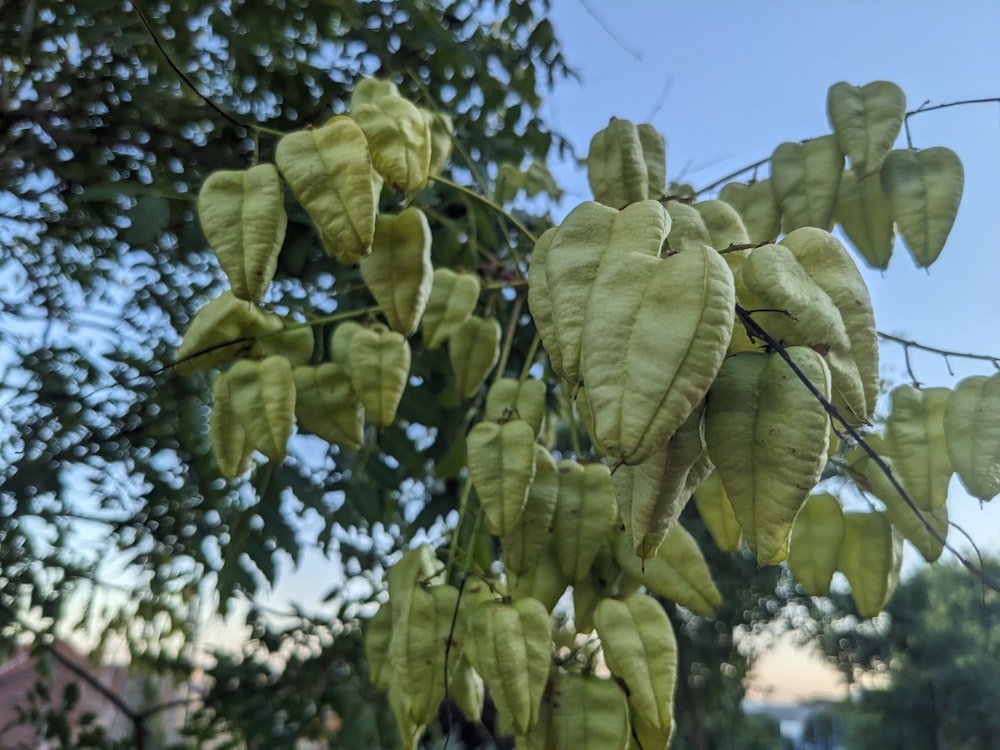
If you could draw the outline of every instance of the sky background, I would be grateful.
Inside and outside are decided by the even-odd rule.
[[[797,141],[831,132],[825,112],[827,88],[839,80],[861,85],[881,78],[901,85],[911,110],[928,100],[931,104],[1000,96],[1000,4],[983,0],[943,5],[922,0],[903,2],[674,2],[647,0],[554,0],[550,16],[569,63],[580,79],[561,83],[547,99],[543,114],[553,130],[566,137],[584,157],[591,138],[613,116],[654,124],[668,140],[668,179],[692,183],[696,189],[767,156],[784,140]],[[1000,355],[996,290],[1000,277],[1000,249],[994,225],[1000,194],[1000,104],[980,104],[918,115],[910,123],[915,147],[947,146],[958,152],[967,173],[964,199],[946,248],[929,272],[917,268],[899,241],[887,272],[862,269],[871,292],[879,329],[943,349]],[[782,700],[822,695],[841,697],[845,692],[833,670],[783,641],[757,665],[750,695]],[[949,513],[985,551],[1000,551],[1000,501],[984,507],[964,494],[956,478],[949,499]],[[298,572],[286,576],[276,587],[274,606],[281,608],[290,599],[304,603],[322,596],[341,572],[317,552],[307,553]],[[914,352],[910,359],[917,377],[927,386],[953,386],[962,376],[990,373],[988,363],[952,360],[953,375],[939,356]],[[552,166],[568,197],[555,213],[558,218],[591,196],[584,171],[569,162]],[[883,377],[892,385],[909,381],[901,347],[888,343],[882,347]],[[968,545],[953,529],[948,540],[966,552]],[[922,563],[911,550],[905,559],[910,572]]]
[[[688,182],[699,188],[769,155],[781,141],[796,141],[832,132],[826,116],[826,90],[838,80],[861,86],[876,79],[896,82],[906,93],[908,107],[1000,96],[1000,3],[980,1],[947,4],[923,0],[864,2],[706,2],[554,0],[550,16],[569,62],[581,79],[561,84],[548,99],[544,115],[553,129],[567,137],[584,157],[592,134],[606,126],[611,116],[652,123],[667,139],[668,180]],[[927,271],[917,268],[899,240],[887,271],[871,271],[859,261],[871,293],[879,330],[944,349],[1000,356],[998,285],[1000,281],[1000,244],[996,230],[1000,192],[1000,103],[958,107],[914,116],[909,122],[915,147],[946,146],[957,152],[965,166],[965,192],[955,225],[939,260]],[[758,664],[754,685],[756,696],[784,699],[834,691],[842,695],[834,672],[783,643]],[[986,551],[1000,552],[1000,502],[981,507],[952,479],[948,513]],[[911,364],[918,379],[926,386],[952,386],[963,376],[993,372],[989,363],[951,360],[952,369],[937,355],[911,352]],[[591,197],[584,172],[568,164],[553,168],[568,195],[564,211]],[[882,374],[891,386],[909,381],[901,346],[882,344]],[[965,552],[968,543],[952,528],[948,540]],[[922,562],[910,549],[906,568],[911,571]],[[907,145],[902,134],[896,148]]]

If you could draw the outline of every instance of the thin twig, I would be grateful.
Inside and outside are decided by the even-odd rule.
[[[878,454],[818,389],[794,362],[782,344],[773,337],[755,321],[747,310],[737,304],[735,308],[737,316],[750,334],[762,340],[785,361],[799,379],[822,405],[829,416],[842,425],[844,429],[869,456],[925,527],[930,536],[951,553],[960,563],[994,591],[1000,593],[1000,582],[994,581],[982,568],[978,569],[953,547],[946,540],[931,524],[903,488],[891,470]]]
[[[877,336],[886,341],[890,341],[899,344],[904,347],[904,351],[908,354],[909,349],[916,349],[939,355],[948,358],[952,357],[990,362],[1000,370],[1000,356],[952,351],[926,345],[919,342],[907,339],[880,331]]]

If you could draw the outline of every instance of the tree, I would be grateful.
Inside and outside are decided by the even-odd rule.
[[[185,146],[230,163],[182,167],[170,201],[197,193],[197,211],[163,202],[162,157],[145,165],[157,192],[129,202],[132,236],[120,244],[115,215],[88,225],[87,264],[112,274],[151,241],[174,254],[153,253],[135,299],[149,300],[150,320],[184,336],[152,351],[116,348],[120,379],[156,375],[156,386],[123,393],[120,412],[99,408],[54,430],[26,403],[18,418],[29,440],[10,470],[12,507],[75,534],[54,469],[68,476],[123,465],[146,503],[113,515],[121,490],[95,481],[102,516],[147,579],[148,594],[111,624],[152,622],[166,601],[177,633],[200,574],[215,571],[220,606],[275,579],[275,553],[300,551],[294,520],[308,512],[322,520],[318,544],[340,552],[351,580],[331,591],[336,605],[327,619],[295,613],[287,629],[258,616],[245,658],[220,657],[188,731],[199,740],[220,734],[273,746],[294,737],[329,736],[328,707],[345,719],[337,741],[366,746],[391,742],[373,690],[385,687],[405,746],[447,734],[458,724],[451,702],[474,722],[490,687],[492,734],[571,736],[581,730],[608,732],[612,743],[664,746],[671,729],[676,647],[662,597],[682,629],[731,631],[731,621],[755,621],[754,606],[771,607],[767,586],[749,602],[724,600],[696,540],[676,518],[714,466],[726,490],[709,525],[717,539],[741,530],[761,565],[782,561],[794,521],[827,462],[830,420],[858,444],[837,454],[834,470],[854,483],[875,482],[894,446],[871,450],[856,429],[871,415],[878,381],[875,328],[866,291],[846,250],[828,233],[839,189],[849,205],[851,177],[878,175],[886,206],[874,219],[881,231],[896,224],[922,264],[941,250],[960,195],[960,167],[947,151],[890,151],[906,111],[898,88],[834,88],[833,135],[780,147],[771,160],[771,182],[727,186],[724,201],[696,201],[693,189],[666,184],[663,138],[651,128],[616,119],[594,139],[587,162],[596,201],[579,205],[556,227],[521,199],[558,193],[541,162],[552,142],[535,118],[535,72],[563,70],[551,32],[534,6],[512,2],[487,34],[465,7],[366,5],[372,16],[346,5],[333,22],[374,29],[365,46],[330,50],[303,9],[292,9],[285,48],[256,44],[247,60],[219,38],[186,37],[179,21],[164,36],[196,47],[178,59],[233,60],[232,77],[181,76],[212,108],[212,120],[157,120],[171,103],[190,107],[172,76],[144,112]],[[843,520],[843,566],[865,611],[881,609],[898,571],[896,521],[872,512]],[[37,587],[35,567],[12,544],[11,631],[28,626],[17,608],[55,614],[72,579]],[[268,98],[281,88],[282,57],[319,69],[340,52],[348,57],[341,87],[303,74],[298,100]],[[268,30],[269,19],[239,4],[205,17],[235,31]],[[466,35],[483,44],[457,62],[425,51]],[[387,30],[380,79],[355,78]],[[570,586],[574,611],[553,636],[549,613]],[[129,142],[126,168],[112,195],[146,176]],[[821,582],[827,560],[796,556],[796,573]],[[28,258],[57,271],[66,240]],[[42,13],[53,30],[77,24],[71,8]],[[188,669],[189,660],[140,646],[139,656]],[[75,372],[66,368],[45,391],[58,404]],[[882,113],[875,123],[850,115],[858,98]],[[279,69],[265,88],[245,77],[271,64]],[[106,27],[88,49],[114,57]],[[484,59],[505,72],[463,80]],[[106,276],[87,277],[97,294],[113,293]],[[34,73],[29,91],[44,84],[54,60]],[[925,194],[913,195],[913,174],[927,170]],[[45,562],[66,571],[64,543]],[[69,428],[96,436],[81,452]],[[360,659],[360,620],[366,619],[367,664]],[[660,667],[644,674],[637,645]],[[239,136],[227,153],[220,122]],[[740,607],[723,621],[710,620],[720,606]],[[87,117],[104,117],[100,102],[83,109]],[[959,474],[979,476],[979,457]],[[77,580],[98,566],[76,563]],[[600,678],[602,661],[618,681]],[[760,431],[775,442],[745,439]],[[82,361],[74,344],[66,362]]]
[[[851,653],[858,667],[869,672],[879,671],[888,684],[862,690],[857,701],[843,709],[848,729],[848,748],[987,748],[996,746],[1000,733],[995,708],[1000,697],[1000,682],[997,678],[1000,650],[995,625],[1000,608],[996,593],[988,590],[953,563],[923,569],[903,583],[885,610],[887,622],[875,637],[869,636],[867,650]],[[995,560],[984,566],[995,576],[998,569]]]

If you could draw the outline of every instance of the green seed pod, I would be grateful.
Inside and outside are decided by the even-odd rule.
[[[559,377],[565,377],[558,337],[555,328],[552,305],[546,274],[546,257],[557,229],[553,227],[543,232],[534,246],[530,259],[528,274],[528,306],[534,321],[543,346],[547,352],[552,369]]]
[[[788,557],[789,569],[808,594],[815,596],[826,596],[829,592],[830,582],[837,569],[840,551],[844,536],[844,516],[838,499],[832,495],[824,493],[809,496],[796,518],[791,532]]]
[[[365,627],[365,651],[372,685],[379,689],[389,688],[391,667],[389,660],[389,650],[393,632],[393,619],[392,606],[386,602],[380,606]]]
[[[787,364],[776,354],[742,353],[726,359],[708,395],[705,416],[705,432],[708,451],[726,491],[749,546],[762,565],[776,564],[786,558],[788,538],[795,518],[819,478],[826,461],[829,431],[826,411]],[[815,387],[826,396],[830,387],[829,373],[822,356],[807,347],[788,347],[787,353]]]
[[[699,212],[710,235],[710,246],[718,250],[724,250],[733,245],[744,245],[749,243],[749,236],[739,213],[728,203],[721,200],[706,200],[693,204],[693,208]]]
[[[756,244],[775,241],[781,232],[781,209],[777,202],[769,178],[747,184],[739,183],[729,183],[720,190],[719,199],[733,206],[738,212],[746,229],[750,242]]]
[[[666,143],[664,138],[652,125],[644,123],[637,126],[637,130],[647,171],[648,193],[648,198],[657,200],[665,194],[666,187]]]
[[[829,88],[827,100],[827,114],[840,150],[850,158],[852,170],[859,178],[877,172],[898,136],[905,117],[906,105],[904,92],[894,82],[876,81],[859,88],[845,82],[837,82]]]
[[[487,394],[484,410],[484,419],[494,421],[504,418],[516,417],[524,420],[532,426],[536,434],[540,433],[545,412],[545,382],[531,377],[523,381],[511,378],[499,378],[493,383]]]
[[[544,544],[548,540],[558,499],[559,487],[559,476],[555,462],[548,450],[535,443],[535,475],[529,487],[526,502],[511,529],[501,540],[504,552],[504,570],[520,576],[529,572],[536,566]]]
[[[467,656],[463,655],[448,686],[448,695],[455,703],[466,720],[473,723],[477,722],[481,719],[485,698],[484,680],[473,668],[468,660]]]
[[[606,663],[611,673],[624,683],[631,709],[659,729],[669,731],[672,720],[673,695],[677,677],[677,644],[670,621],[662,605],[654,599],[644,594],[634,594],[621,599],[604,598],[597,607],[594,618],[596,628],[601,640]]]
[[[363,280],[374,296],[393,330],[408,336],[415,332],[430,295],[434,271],[431,261],[431,230],[425,215],[419,208],[409,207],[397,215],[380,215],[377,219],[372,252],[360,260],[360,269]]]
[[[881,185],[897,228],[918,267],[928,268],[939,256],[956,217],[964,186],[964,168],[956,152],[941,146],[921,150],[893,150],[887,155],[880,172]]]
[[[359,105],[372,102],[378,99],[389,96],[400,96],[400,92],[396,84],[391,80],[371,78],[357,78],[350,99],[350,105],[352,109]]]
[[[534,567],[521,574],[508,571],[508,576],[511,581],[510,594],[515,600],[528,597],[540,601],[550,613],[573,581],[563,573],[557,556],[555,534],[550,530],[544,538]]]
[[[469,476],[478,494],[490,533],[501,537],[511,533],[527,501],[529,488],[536,471],[534,443],[534,434],[530,426],[522,420],[513,420],[502,424],[494,422],[480,422],[471,429],[467,437]]]
[[[377,197],[376,186],[368,144],[362,131],[352,119],[341,116],[333,118],[322,127],[288,134],[279,140],[276,149],[276,161],[280,171],[296,198],[316,224],[327,243],[339,253],[360,257],[370,252],[374,236]]]
[[[685,243],[711,246],[712,241],[711,234],[700,212],[691,205],[677,201],[668,201],[665,206],[671,220],[667,242],[668,246],[675,251],[680,251]]]
[[[456,389],[462,398],[470,398],[475,394],[496,365],[499,358],[499,350],[502,333],[499,322],[494,318],[483,318],[473,315],[467,320],[449,337],[449,355],[456,378]]]
[[[416,106],[402,97],[389,95],[377,98],[351,107],[350,116],[363,132],[371,152],[371,160],[375,170],[393,185],[406,192],[418,191],[426,186],[430,168],[431,150],[431,137],[429,124]]]
[[[273,461],[280,463],[285,458],[288,440],[293,432],[296,394],[291,364],[282,356],[272,356],[260,361],[240,361],[235,363],[225,375],[229,390],[233,412],[246,431],[249,444]]]
[[[863,617],[874,617],[882,610],[898,583],[902,557],[902,539],[883,512],[848,512],[844,514],[845,532],[838,565],[850,584],[852,593],[859,615]]]
[[[203,370],[222,366],[236,358],[248,354],[253,347],[255,337],[270,330],[265,314],[254,304],[236,298],[231,291],[227,290],[201,308],[195,315],[185,333],[176,355],[176,370],[182,375],[189,375]]]
[[[553,689],[553,706],[552,729],[554,750],[626,750],[630,736],[627,699],[624,692],[613,680],[603,679],[593,675],[583,675],[572,673],[561,673]]]
[[[735,298],[732,275],[721,255],[708,246],[690,244],[666,259],[630,252],[614,255],[600,270],[587,306],[582,335],[582,373],[587,389],[587,396],[595,421],[595,440],[614,463],[638,464],[650,457],[687,419],[702,400],[724,359],[732,333]]]
[[[479,277],[469,274],[459,274],[449,269],[440,268],[435,270],[429,299],[422,318],[422,329],[426,348],[433,350],[438,348],[466,322],[472,314],[478,301],[480,290]]]
[[[886,420],[885,443],[886,452],[903,487],[919,508],[931,511],[944,507],[947,499],[948,487],[953,472],[948,453],[944,430],[944,414],[951,390],[946,388],[918,389],[910,385],[900,385],[890,392],[890,412]]]
[[[477,606],[469,623],[468,632],[472,646],[470,654],[473,666],[483,678],[500,715],[505,716],[515,735],[525,735],[538,720],[540,706],[551,664],[551,625],[548,610],[539,602],[529,597],[512,602],[489,601]]]
[[[294,366],[306,364],[311,358],[314,347],[314,338],[312,328],[307,326],[301,327],[296,321],[271,313],[262,313],[261,322],[257,339],[246,356],[252,359],[261,359],[278,354],[288,359]]]
[[[364,325],[348,319],[336,325],[329,339],[329,354],[331,362],[339,365],[346,371],[349,367],[349,353],[350,341],[357,332],[366,330]]]
[[[947,403],[944,417],[945,437],[951,463],[969,494],[981,500],[989,500],[1000,493],[1000,372],[989,377],[975,376],[964,379],[957,384]]]
[[[454,139],[454,125],[451,117],[445,113],[435,112],[418,107],[429,128],[431,152],[429,167],[429,174],[433,177],[441,174],[451,153]]]
[[[712,471],[695,490],[694,498],[698,511],[713,539],[721,551],[733,554],[739,551],[742,541],[742,533],[731,504],[716,471]]]
[[[300,426],[329,442],[357,451],[364,441],[364,409],[353,389],[350,376],[344,368],[334,362],[319,365],[295,367],[293,373],[297,395],[296,402],[296,418]]]
[[[248,438],[247,434],[234,409],[230,392],[227,373],[223,373],[216,378],[213,384],[213,401],[209,419],[209,432],[214,453],[222,475],[227,479],[231,479],[244,473],[249,467],[250,459],[254,449]]]
[[[562,572],[572,581],[581,580],[586,576],[598,554],[601,546],[614,530],[617,513],[609,468],[603,464],[592,464],[582,465],[572,460],[564,460],[557,463],[559,478],[559,489],[553,524],[557,554]]]
[[[199,193],[197,205],[200,222],[208,243],[215,252],[237,298],[254,302],[261,300],[270,284],[276,268],[278,255],[285,236],[287,221],[283,198],[283,187],[276,167],[272,164],[262,163],[242,171],[216,171],[207,177]]]
[[[785,142],[779,145],[772,155],[770,183],[776,200],[782,211],[784,230],[788,232],[801,227],[809,226],[828,230],[832,229],[839,184],[844,167],[844,157],[833,134],[798,143]]]
[[[894,248],[895,234],[893,219],[877,173],[869,175],[859,181],[853,171],[847,170],[843,174],[839,190],[836,214],[836,220],[842,227],[848,238],[869,265],[877,269],[886,269]]]
[[[707,617],[712,615],[722,603],[722,597],[713,580],[703,555],[696,541],[681,524],[677,523],[673,526],[654,557],[644,561],[636,556],[625,533],[616,534],[612,540],[615,559],[627,576],[646,586],[650,591],[670,599],[698,614]]]
[[[395,419],[396,411],[409,377],[411,358],[410,347],[403,335],[389,330],[381,325],[357,331],[351,338],[348,353],[349,371],[353,388],[373,424],[380,427],[389,426]]]
[[[616,209],[648,199],[650,182],[649,169],[643,150],[643,141],[636,126],[628,120],[612,118],[607,128],[598,132],[591,141],[587,159],[588,179],[597,202]],[[645,141],[655,147],[647,132]],[[664,149],[664,169],[665,173],[665,153]]]

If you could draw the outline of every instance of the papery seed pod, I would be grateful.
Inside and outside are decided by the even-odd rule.
[[[918,267],[926,268],[936,260],[943,248],[954,222],[962,196],[964,184],[964,168],[955,151],[942,147],[934,147],[922,150],[911,149],[890,151],[882,166],[880,174],[881,185],[897,228]]]
[[[431,153],[429,165],[429,174],[433,177],[441,174],[447,162],[452,150],[454,135],[454,125],[451,117],[445,113],[432,111],[422,108],[418,108],[428,125],[430,137]]]
[[[871,174],[859,181],[853,171],[848,170],[843,173],[838,195],[836,219],[853,245],[872,268],[886,269],[895,245],[895,230],[890,208],[883,191],[878,173]]]
[[[305,365],[312,356],[315,341],[312,328],[308,326],[301,326],[296,321],[271,313],[262,313],[258,337],[247,354],[248,359],[262,359],[270,356],[279,355],[288,359],[293,366]]]
[[[751,243],[757,244],[770,241],[774,243],[781,232],[781,209],[777,202],[769,178],[747,184],[737,183],[729,183],[720,190],[719,199],[732,205],[739,213]]]
[[[535,244],[530,259],[528,274],[528,305],[543,346],[548,355],[552,370],[559,376],[565,378],[562,362],[562,358],[554,322],[551,297],[549,291],[546,273],[546,256],[556,232],[556,227],[544,231]]]
[[[333,363],[325,363],[320,365],[295,367],[293,371],[297,395],[296,402],[296,418],[300,426],[329,442],[357,451],[364,441],[364,409],[353,389],[349,373],[340,365]]]
[[[743,353],[727,358],[706,400],[705,431],[708,450],[751,550],[762,565],[776,564],[786,558],[788,538],[795,518],[819,478],[826,461],[828,442],[828,417],[824,408],[785,362],[776,354]],[[830,394],[829,373],[822,357],[813,350],[803,347],[788,347],[786,351],[798,368],[823,395]]]
[[[290,133],[279,140],[276,149],[276,163],[292,192],[336,251],[359,257],[370,252],[374,234],[376,211],[376,186],[368,144],[362,131],[350,117],[338,116],[319,128]]]
[[[249,444],[273,461],[280,463],[285,458],[288,440],[293,431],[296,394],[291,365],[283,356],[272,356],[260,361],[240,361],[234,364],[226,374],[233,412],[246,431]]]
[[[212,390],[213,398],[209,421],[209,434],[215,456],[223,477],[231,479],[245,472],[249,467],[249,463],[253,450],[245,429],[234,410],[230,393],[227,373],[222,373],[215,379]]]
[[[389,660],[389,651],[393,633],[393,619],[392,606],[384,602],[368,621],[365,627],[365,651],[371,684],[379,689],[385,689],[389,687],[391,681],[390,677],[391,667]]]
[[[182,375],[188,375],[207,369],[218,367],[248,353],[252,348],[257,336],[270,330],[265,315],[261,309],[254,304],[236,298],[229,289],[203,306],[194,316],[177,351],[175,369]]]
[[[350,108],[388,96],[401,96],[397,85],[393,81],[386,79],[368,78],[356,78],[350,100]]]
[[[681,250],[686,243],[711,246],[712,241],[711,234],[700,212],[691,205],[677,201],[668,201],[665,207],[671,219],[667,241],[667,245],[675,251]]]
[[[630,708],[629,717],[632,735],[627,750],[668,750],[671,741],[676,729],[676,722],[672,718],[669,726],[666,730],[662,730],[647,721]]]
[[[260,302],[272,280],[287,226],[287,217],[284,206],[283,187],[277,169],[273,164],[261,163],[246,170],[213,172],[205,180],[199,192],[197,204],[199,219],[208,244],[214,250],[229,281],[235,297],[253,302]]]
[[[657,200],[664,195],[666,183],[666,142],[663,136],[650,124],[644,123],[637,126],[637,130],[647,171],[648,193],[648,198]]]
[[[429,124],[415,105],[400,96],[384,96],[351,107],[350,116],[363,132],[370,150],[372,163],[376,171],[392,184],[407,192],[422,190],[426,185],[429,174],[431,153],[431,140]]]
[[[805,228],[788,233],[779,244],[789,248],[810,277],[830,299],[838,310],[848,338],[850,350],[849,360],[843,363],[835,356],[826,357],[833,378],[836,373],[835,391],[844,379],[841,370],[852,374],[855,369],[862,388],[863,403],[847,403],[850,412],[863,421],[867,421],[874,412],[879,389],[879,365],[878,340],[872,303],[866,284],[855,263],[841,243],[829,233],[813,228]],[[838,396],[833,402],[838,405]]]
[[[693,208],[699,212],[710,235],[710,246],[718,250],[724,250],[733,245],[744,245],[749,243],[749,236],[740,216],[736,209],[726,202],[719,200],[705,200],[693,204]]]
[[[478,301],[480,290],[479,277],[469,274],[459,274],[447,268],[437,268],[434,273],[431,292],[422,319],[422,327],[425,344],[428,349],[435,349],[442,345],[471,316]]]
[[[620,516],[637,555],[642,558],[652,557],[700,483],[713,469],[707,455],[702,418],[703,409],[700,405],[666,443],[644,462],[635,466],[621,465],[611,477]]]
[[[838,565],[848,580],[859,615],[863,617],[874,617],[882,610],[898,583],[902,557],[902,539],[883,512],[846,512],[845,517],[845,532]]]
[[[603,543],[611,534],[614,529],[617,513],[609,468],[603,464],[589,464],[583,465],[571,460],[564,460],[557,463],[557,470],[559,474],[559,489],[553,524],[557,555],[562,570],[569,580],[574,581],[581,579],[588,573]]]
[[[596,133],[591,141],[587,158],[588,180],[597,202],[616,209],[650,198],[648,166],[643,149],[643,141],[635,124],[625,119],[612,118],[607,128]]]
[[[616,534],[612,540],[615,559],[627,575],[644,585],[651,591],[672,600],[696,613],[707,617],[712,615],[722,602],[722,596],[715,584],[698,544],[690,534],[680,523],[673,526],[654,557],[644,561],[636,556],[627,537],[622,533]]]
[[[610,672],[624,683],[631,709],[662,731],[669,731],[672,719],[673,695],[677,677],[677,644],[670,621],[662,605],[654,599],[644,594],[634,594],[621,599],[604,598],[597,607],[594,617],[596,629],[600,637],[606,663]]]
[[[832,576],[837,571],[840,551],[844,536],[844,517],[838,498],[827,493],[810,495],[795,520],[791,532],[788,557],[789,569],[808,594],[815,596],[827,596]]]
[[[742,541],[742,532],[718,474],[714,470],[695,489],[694,498],[698,511],[713,539],[721,551],[732,554],[739,551]]]
[[[407,336],[415,332],[430,295],[434,271],[431,261],[431,230],[425,215],[419,208],[410,207],[395,215],[381,215],[377,217],[372,252],[361,260],[360,267],[362,278],[380,306],[392,329]]]
[[[556,538],[553,532],[549,531],[544,538],[534,567],[520,574],[510,572],[510,596],[515,599],[530,598],[536,599],[544,605],[547,611],[552,611],[566,590],[573,582],[571,578],[562,572],[556,550]]]
[[[513,378],[498,378],[491,386],[487,394],[484,410],[484,420],[496,421],[502,418],[516,417],[529,423],[535,431],[536,435],[540,433],[545,412],[545,397],[546,387],[544,381],[532,378],[521,381]]]
[[[469,476],[479,496],[489,532],[500,537],[511,533],[527,501],[529,488],[536,471],[535,463],[534,434],[530,426],[522,420],[513,420],[500,424],[493,422],[481,422],[473,426],[467,437]]]
[[[559,493],[559,476],[555,462],[548,450],[535,443],[535,475],[528,489],[526,502],[511,529],[501,540],[504,553],[504,570],[521,576],[536,567],[543,546],[549,537]]]
[[[594,675],[583,675],[572,673],[561,673],[553,689],[553,700],[552,733],[554,750],[626,750],[630,736],[627,701],[624,692],[614,681],[600,678]]]
[[[389,426],[395,419],[396,411],[409,377],[411,354],[409,344],[401,334],[390,331],[382,326],[375,326],[356,332],[350,339],[348,358],[352,386],[373,424],[380,427]]]
[[[887,417],[884,442],[886,455],[891,459],[894,470],[907,493],[920,509],[932,511],[944,506],[947,499],[949,482],[953,473],[945,438],[944,417],[947,402],[952,392],[946,388],[933,388],[919,389],[905,383],[890,391],[890,412]]]
[[[839,184],[844,167],[844,157],[833,135],[826,135],[800,143],[785,142],[779,145],[772,154],[770,182],[775,199],[781,208],[784,232],[788,232],[801,227],[809,226],[828,230],[832,228]]]
[[[448,694],[451,699],[455,703],[466,720],[473,723],[477,722],[481,719],[485,698],[484,681],[471,665],[467,657],[463,655],[449,684]]]
[[[904,93],[896,84],[884,81],[875,81],[859,88],[844,82],[835,83],[829,89],[827,99],[827,114],[839,147],[850,159],[852,171],[860,178],[878,171],[885,157],[898,137],[905,116],[906,104]]]
[[[329,355],[331,362],[339,365],[347,372],[350,365],[349,358],[350,339],[358,332],[365,330],[365,326],[352,320],[347,320],[337,324],[330,336],[329,343]]]
[[[499,322],[494,318],[484,318],[473,315],[451,334],[449,341],[449,355],[456,378],[456,389],[462,398],[470,398],[477,392],[498,362],[502,333]]]
[[[952,465],[969,493],[980,500],[989,500],[1000,493],[1000,372],[989,377],[975,376],[964,379],[957,384],[947,402],[944,418],[946,444]]]
[[[591,293],[582,332],[582,373],[595,423],[595,439],[612,461],[635,465],[649,458],[687,419],[704,397],[724,358],[732,333],[735,298],[732,274],[722,257],[710,247],[690,244],[666,259],[630,252],[614,255],[600,270]]]
[[[511,602],[501,601],[484,602],[476,608],[469,623],[468,632],[472,648],[470,654],[473,666],[483,678],[500,715],[505,716],[515,735],[525,735],[538,720],[540,705],[551,663],[551,626],[549,613],[541,603],[531,598],[524,598]]]

